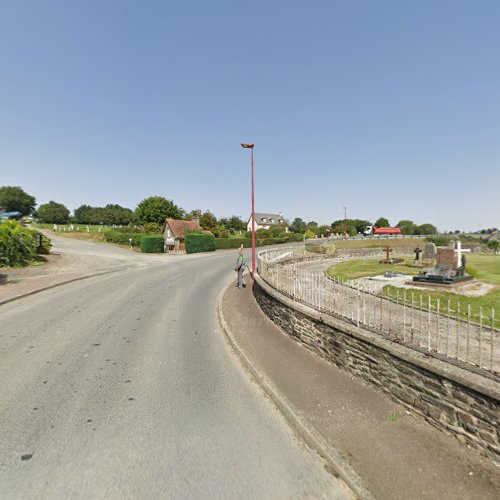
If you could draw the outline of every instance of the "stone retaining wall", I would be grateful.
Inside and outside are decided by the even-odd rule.
[[[257,276],[253,293],[263,312],[284,331],[306,347],[330,362],[378,387],[404,406],[422,415],[431,423],[442,430],[452,434],[463,443],[480,450],[500,465],[500,382],[437,359],[366,330],[357,327],[347,322],[321,313],[281,295]]]

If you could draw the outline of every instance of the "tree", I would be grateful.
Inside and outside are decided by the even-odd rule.
[[[380,217],[374,224],[377,228],[390,227],[390,223],[389,223],[388,219],[384,218],[385,217]]]
[[[400,229],[402,234],[413,235],[417,226],[410,220],[400,220],[396,226],[396,227]]]
[[[113,225],[127,225],[134,221],[134,215],[133,211],[127,208],[122,207],[116,204],[107,204],[101,211],[101,219],[104,224]]]
[[[24,216],[32,213],[36,204],[36,198],[26,193],[21,187],[9,186],[2,186],[0,189],[0,208],[8,212],[14,211],[18,211]]]
[[[49,201],[49,203],[40,205],[40,207],[36,211],[34,215],[43,223],[64,224],[69,221],[70,212],[63,204],[57,203],[53,201]]]
[[[228,224],[226,227],[235,231],[241,231],[246,229],[246,223],[239,216],[233,215],[228,220]]]
[[[331,231],[335,234],[341,234],[343,235],[346,231],[349,236],[355,236],[358,232],[355,220],[347,219],[341,219],[334,221],[331,225]],[[364,230],[364,225],[362,229]]]
[[[140,202],[135,210],[135,214],[139,222],[142,223],[155,222],[159,224],[163,224],[166,218],[178,219],[182,219],[185,214],[184,210],[179,207],[172,201],[160,196],[153,196],[145,199]]]
[[[423,235],[432,235],[437,234],[437,228],[433,225],[429,223],[425,223],[416,227],[415,232],[414,234]]]
[[[207,209],[200,217],[200,225],[203,229],[211,231],[214,231],[218,226],[218,222],[216,217],[213,213],[208,210]]]
[[[330,234],[331,232],[331,226],[327,225],[322,225],[318,227],[318,235],[322,236],[320,235],[326,236]]]
[[[306,223],[300,218],[295,218],[293,222],[290,226],[290,229],[294,232],[298,233],[302,233],[305,231],[306,227]]]
[[[74,210],[74,219],[76,223],[83,224],[89,224],[91,215],[92,207],[89,205],[81,205],[81,206]]]

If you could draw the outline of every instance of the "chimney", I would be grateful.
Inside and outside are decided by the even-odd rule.
[[[192,218],[193,222],[195,222],[197,226],[200,226],[200,220],[199,216],[195,216]]]

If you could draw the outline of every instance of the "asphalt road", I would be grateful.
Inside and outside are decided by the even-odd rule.
[[[321,459],[298,442],[278,412],[249,379],[224,341],[215,318],[216,299],[223,286],[234,277],[235,253],[224,253],[198,256],[138,258],[143,266],[72,283],[0,306],[0,498],[350,498],[350,494],[343,483],[327,472]],[[101,245],[94,243],[67,243],[75,254],[81,249],[98,259]],[[136,256],[129,252],[128,259],[132,262]],[[117,254],[125,256],[124,250],[116,249]]]

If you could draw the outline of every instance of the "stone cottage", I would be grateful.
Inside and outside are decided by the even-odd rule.
[[[211,235],[210,231],[203,230],[199,223],[199,219],[196,218],[190,221],[170,219],[166,219],[163,230],[164,242],[164,250],[166,253],[181,252],[185,252],[185,247],[184,238],[187,233],[198,231],[202,231]]]

